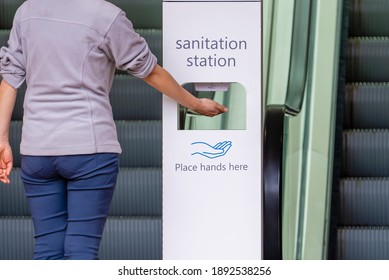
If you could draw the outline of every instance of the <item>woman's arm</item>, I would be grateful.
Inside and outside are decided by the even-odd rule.
[[[11,118],[13,110],[15,105],[17,90],[12,87],[3,79],[0,85],[0,181],[8,184],[10,183],[9,176],[11,172],[13,165],[13,160],[12,151],[9,142],[9,131]]]
[[[203,98],[201,99],[195,97],[181,86],[170,74],[170,73],[157,64],[153,70],[147,77],[143,79],[148,84],[172,99],[183,106],[196,112],[200,114],[212,117],[217,115],[228,111],[228,109],[222,105],[210,99]]]

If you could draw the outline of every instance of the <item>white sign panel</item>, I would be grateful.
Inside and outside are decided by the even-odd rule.
[[[261,197],[262,165],[261,161],[262,131],[261,60],[261,2],[201,2],[163,2],[163,65],[176,79],[193,94],[199,97],[212,98],[228,107],[229,112],[214,118],[200,116],[181,107],[168,98],[163,98],[163,259],[261,259]]]

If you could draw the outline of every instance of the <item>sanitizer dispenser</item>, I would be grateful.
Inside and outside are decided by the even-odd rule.
[[[163,259],[186,260],[261,259],[261,229],[262,143],[261,45],[261,1],[163,1],[163,66],[192,94],[198,97],[213,99],[229,108],[229,112],[212,118],[199,115],[179,105],[167,97],[163,98]]]

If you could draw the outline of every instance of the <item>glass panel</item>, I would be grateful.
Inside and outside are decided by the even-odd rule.
[[[311,6],[310,0],[301,0],[299,1],[295,1],[294,13],[293,28],[291,52],[288,85],[285,104],[288,111],[293,114],[297,114],[301,111],[301,107],[304,99],[304,91],[306,83],[308,62],[309,49]]]

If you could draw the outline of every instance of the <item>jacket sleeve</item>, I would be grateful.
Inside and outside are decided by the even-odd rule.
[[[125,71],[134,76],[139,78],[143,78],[147,77],[157,64],[157,60],[154,54],[151,52],[145,39],[135,32],[132,23],[127,18],[124,12],[121,12],[112,24],[105,37],[106,42],[105,47],[107,53],[115,63],[117,69]]]
[[[11,30],[10,35],[8,42],[8,46],[5,46],[0,49],[0,74],[10,85],[16,89],[20,87],[24,83],[26,73],[25,68],[25,62],[22,50],[21,40],[20,33],[20,7],[14,16],[13,26]]]

